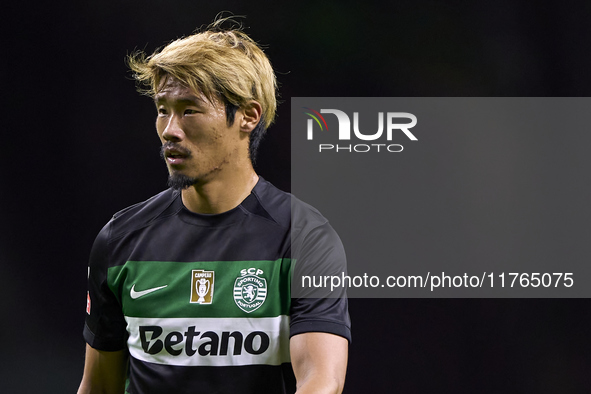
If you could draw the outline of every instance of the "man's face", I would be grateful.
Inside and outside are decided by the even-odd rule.
[[[158,113],[156,124],[156,128],[163,145],[162,153],[170,174],[169,184],[178,189],[188,187],[194,184],[203,184],[216,178],[227,172],[232,170],[232,165],[238,161],[242,155],[247,154],[248,144],[248,134],[240,131],[240,121],[239,110],[232,126],[227,126],[225,107],[217,98],[212,104],[200,93],[196,93],[173,78],[169,78],[164,87],[154,98]]]

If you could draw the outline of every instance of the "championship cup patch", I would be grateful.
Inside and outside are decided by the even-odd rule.
[[[234,289],[234,298],[236,305],[246,313],[251,313],[260,307],[265,301],[267,293],[267,284],[266,279],[260,276],[263,274],[262,270],[254,268],[240,270],[242,275],[235,280]]]
[[[214,271],[196,270],[192,270],[191,291],[190,303],[207,304],[211,304],[213,299],[214,285]]]

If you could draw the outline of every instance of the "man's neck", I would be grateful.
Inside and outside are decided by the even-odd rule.
[[[260,178],[251,167],[242,174],[234,173],[228,178],[219,177],[209,182],[200,183],[183,190],[182,191],[182,202],[187,209],[193,212],[203,214],[219,214],[230,210],[236,207],[249,195]]]

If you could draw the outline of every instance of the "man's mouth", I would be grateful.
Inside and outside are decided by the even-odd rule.
[[[161,150],[161,154],[167,163],[173,165],[178,165],[183,163],[187,159],[191,156],[191,152],[188,150],[172,144],[164,144]]]

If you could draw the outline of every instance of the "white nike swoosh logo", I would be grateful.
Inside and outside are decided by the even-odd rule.
[[[130,295],[132,299],[136,299],[143,296],[153,292],[161,289],[167,287],[167,285],[162,286],[145,290],[141,291],[135,291],[135,284],[131,287]]]

